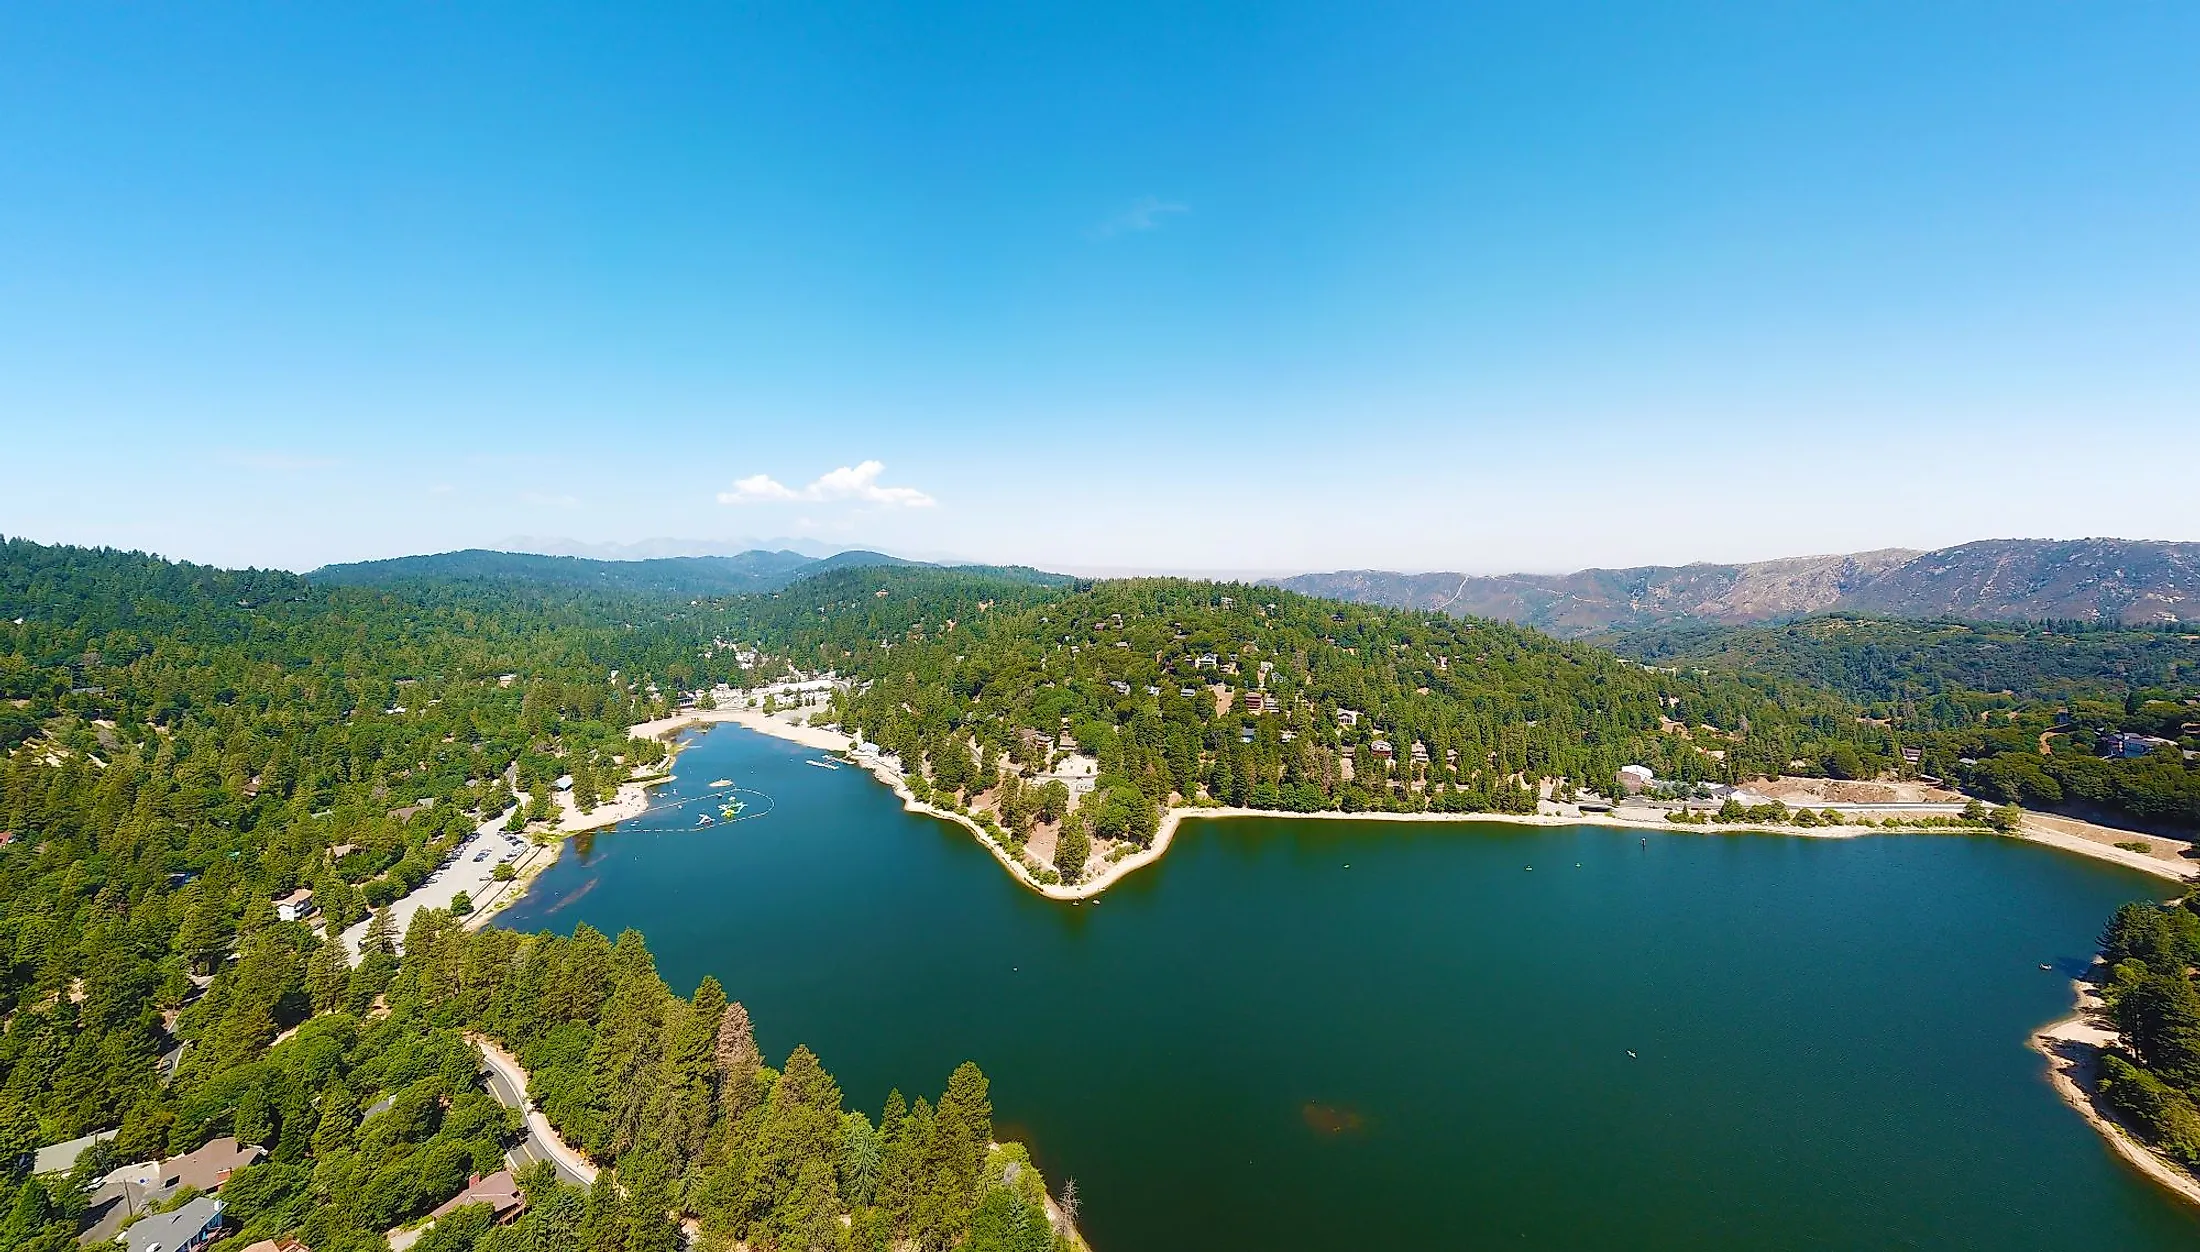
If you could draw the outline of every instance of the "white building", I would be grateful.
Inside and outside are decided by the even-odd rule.
[[[314,912],[315,908],[313,893],[309,889],[299,888],[287,896],[275,901],[275,907],[279,919],[288,922],[300,921]]]

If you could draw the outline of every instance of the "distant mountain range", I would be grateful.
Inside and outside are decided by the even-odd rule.
[[[908,566],[922,563],[870,551],[848,551],[817,559],[792,550],[755,550],[728,556],[690,556],[632,560],[606,560],[472,549],[438,554],[326,566],[305,575],[313,583],[347,585],[378,585],[409,581],[463,581],[580,588],[626,593],[713,596],[774,591],[808,575],[854,566]]]
[[[1973,620],[2073,619],[2138,624],[2200,620],[2200,543],[2087,539],[2079,540],[1987,540],[1926,552],[1898,549],[1751,563],[1593,569],[1558,575],[1410,574],[1367,570],[1314,573],[1263,581],[1303,593],[1352,601],[1500,619],[1526,624],[1562,638],[1685,622],[1750,623],[1831,610],[1912,618],[1958,617]]]

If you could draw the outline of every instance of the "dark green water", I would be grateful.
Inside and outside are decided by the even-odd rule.
[[[714,972],[753,1012],[767,1053],[809,1043],[873,1117],[890,1085],[934,1095],[955,1063],[975,1058],[992,1078],[998,1119],[1031,1142],[1051,1180],[1078,1179],[1087,1233],[1104,1252],[1407,1248],[1816,1248],[2167,1249],[2200,1245],[2200,1221],[2122,1167],[2047,1087],[2027,1031],[2068,1010],[2068,981],[2116,904],[2163,890],[2140,875],[2039,848],[1978,837],[1805,838],[1636,834],[1616,831],[1268,820],[1189,823],[1166,859],[1082,908],[1043,900],[1017,887],[961,829],[911,815],[861,771],[812,769],[797,746],[724,727],[684,753],[669,799],[726,776],[774,797],[768,818],[696,832],[690,810],[588,839],[506,917],[517,928],[641,928],[676,989]]]

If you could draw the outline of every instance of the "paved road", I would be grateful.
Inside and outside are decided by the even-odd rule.
[[[562,1181],[585,1187],[593,1183],[598,1172],[585,1156],[568,1146],[526,1097],[526,1074],[516,1059],[489,1040],[477,1037],[472,1040],[482,1055],[488,1090],[502,1105],[523,1111],[527,1136],[508,1153],[507,1161],[515,1170],[544,1159],[553,1162]]]

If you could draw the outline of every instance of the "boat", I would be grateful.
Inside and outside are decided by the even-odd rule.
[[[721,779],[710,782],[709,786],[713,788],[722,788],[734,786],[733,780],[729,779]]]
[[[698,826],[708,826],[714,824],[714,820],[709,814],[703,814],[699,816]]]
[[[807,760],[805,763],[817,767],[837,770],[841,766],[836,762],[822,758]]]
[[[731,820],[737,817],[746,806],[741,802],[737,800],[723,807],[721,811],[721,817],[726,820]]]

